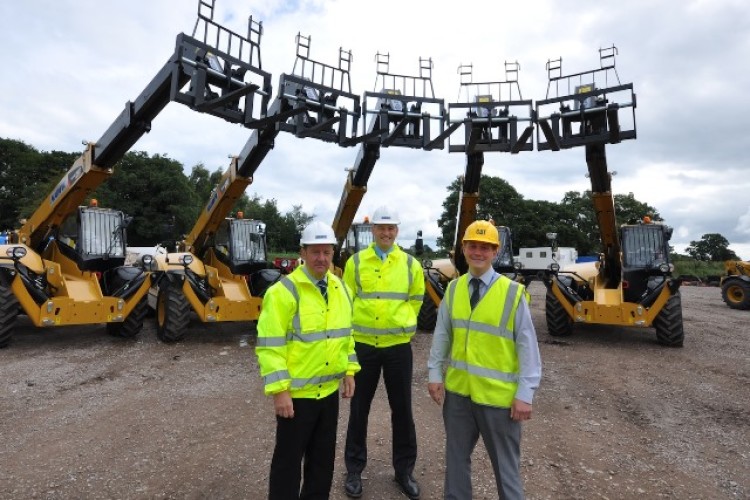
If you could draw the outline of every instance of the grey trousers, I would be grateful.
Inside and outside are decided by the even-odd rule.
[[[471,456],[480,435],[491,460],[496,481],[499,497],[505,500],[524,499],[523,487],[520,475],[520,455],[521,423],[510,419],[510,408],[497,408],[473,403],[469,398],[446,391],[443,413],[446,435],[446,470],[444,496],[445,500],[466,500],[472,498],[471,474]]]

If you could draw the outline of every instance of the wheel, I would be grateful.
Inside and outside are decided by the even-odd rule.
[[[722,297],[724,301],[730,308],[744,310],[750,309],[750,282],[749,282],[735,278],[733,279],[726,279],[722,287]]]
[[[179,283],[174,285],[166,284],[160,288],[157,300],[157,309],[156,313],[157,325],[157,337],[164,342],[177,342],[183,338],[189,322],[190,306],[181,289],[177,288]]]
[[[418,330],[429,331],[433,331],[436,325],[437,317],[437,307],[429,294],[425,293],[424,299],[417,318],[417,326]]]
[[[560,337],[572,335],[572,321],[560,302],[550,289],[548,289],[546,295],[545,313],[548,332],[551,336]]]
[[[664,307],[656,317],[653,324],[656,330],[656,335],[658,343],[670,347],[682,347],[684,340],[683,320],[681,302],[681,297],[679,292],[669,298]]]
[[[0,348],[4,348],[8,346],[13,332],[16,318],[19,312],[19,305],[15,297],[10,289],[0,285]]]
[[[147,313],[148,307],[145,296],[133,309],[131,312],[123,322],[109,323],[106,324],[107,333],[112,336],[123,338],[133,338],[142,330],[144,319]]]

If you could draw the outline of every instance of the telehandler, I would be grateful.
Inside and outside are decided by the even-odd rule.
[[[259,71],[247,60],[248,41],[213,21],[214,1],[199,0],[197,18],[192,37],[182,33],[177,36],[175,51],[135,101],[126,103],[124,110],[97,141],[87,145],[86,149],[34,213],[12,235],[8,244],[0,245],[0,346],[8,345],[19,309],[27,314],[34,325],[40,327],[106,323],[108,333],[130,338],[140,331],[146,309],[145,297],[149,287],[149,273],[140,268],[124,265],[126,243],[125,228],[130,220],[120,211],[80,206],[100,184],[112,175],[114,166],[151,126],[152,121],[170,101],[177,101],[196,111],[213,115],[233,123],[247,124],[254,113],[265,114],[263,97],[270,85],[270,76]],[[148,267],[150,260],[148,256],[142,267]]]
[[[593,202],[602,244],[598,262],[576,264],[560,269],[555,268],[546,277],[546,322],[551,336],[566,336],[572,333],[574,323],[599,324],[655,328],[657,341],[665,346],[682,347],[684,339],[681,299],[679,292],[680,281],[672,276],[673,266],[669,260],[669,241],[673,228],[646,217],[641,223],[617,225],[611,181],[612,174],[608,171],[605,151],[606,145],[636,138],[635,116],[636,98],[632,83],[621,84],[615,68],[616,46],[599,49],[600,67],[594,70],[562,76],[561,59],[547,61],[548,81],[547,98],[536,102],[538,129],[544,135],[537,138],[537,149],[556,151],[584,146]],[[549,97],[554,86],[555,96]],[[630,110],[630,115],[619,112]]]
[[[239,156],[233,158],[229,167],[211,194],[206,205],[191,231],[177,246],[177,252],[159,253],[155,256],[153,282],[148,295],[149,307],[156,312],[158,339],[167,342],[175,342],[184,338],[193,312],[200,322],[256,321],[259,317],[263,295],[268,287],[281,277],[281,271],[268,261],[265,235],[266,225],[261,221],[228,216],[236,203],[253,180],[253,175],[275,144],[275,139],[282,130],[299,138],[313,138],[345,147],[352,144],[361,110],[358,96],[351,93],[349,71],[351,52],[340,50],[338,68],[309,58],[310,38],[299,34],[296,38],[297,54],[292,74],[281,74],[278,94],[263,117],[244,124],[254,130]],[[258,24],[249,43],[259,55],[262,27]],[[261,71],[259,63],[256,71]]]

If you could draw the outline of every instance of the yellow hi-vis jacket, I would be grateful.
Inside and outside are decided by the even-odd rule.
[[[514,334],[514,319],[519,302],[525,294],[525,287],[503,276],[493,283],[472,311],[470,304],[468,281],[469,275],[465,274],[450,283],[446,295],[446,306],[450,312],[452,332],[450,361],[445,375],[445,389],[470,398],[475,403],[496,407],[507,408],[511,406],[518,387],[519,367]]]
[[[341,379],[348,375],[354,375],[360,368],[356,357],[351,329],[352,306],[350,293],[343,282],[331,272],[327,273],[328,304],[304,267],[300,266],[268,289],[265,294],[257,327],[258,335],[256,348],[265,394],[270,395],[289,390],[292,398],[324,398],[337,390]]]
[[[345,282],[354,292],[353,334],[356,341],[377,347],[388,347],[409,342],[416,331],[417,317],[422,304],[425,290],[423,271],[418,261],[395,244],[383,262],[375,250],[375,242],[368,247],[356,253],[347,261],[343,277]]]

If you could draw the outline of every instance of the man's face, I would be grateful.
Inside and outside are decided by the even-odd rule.
[[[331,265],[334,253],[332,244],[313,244],[301,248],[300,253],[310,274],[317,279],[323,278]]]
[[[492,264],[498,253],[499,247],[485,242],[469,241],[465,241],[462,246],[464,255],[472,275],[478,276],[485,273],[491,268]]]
[[[380,249],[385,251],[390,249],[395,242],[398,234],[398,226],[393,224],[374,224],[372,227],[372,232],[375,242]]]

